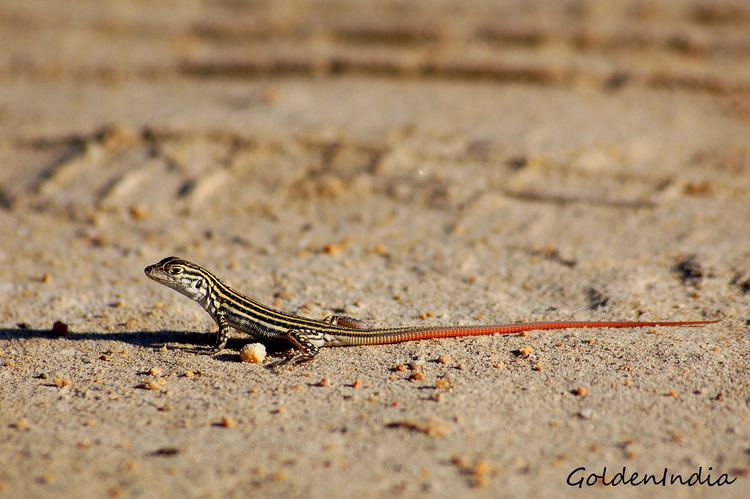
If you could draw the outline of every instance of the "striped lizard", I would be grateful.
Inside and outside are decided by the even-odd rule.
[[[260,340],[289,342],[299,352],[270,364],[269,367],[305,362],[314,359],[321,347],[363,345],[375,345],[438,338],[518,333],[526,331],[583,328],[633,328],[663,326],[692,326],[719,322],[715,320],[693,321],[588,321],[542,322],[469,326],[428,326],[375,328],[360,320],[348,316],[336,315],[320,320],[302,317],[271,308],[231,288],[209,271],[193,263],[174,257],[168,257],[144,269],[145,274],[155,281],[171,288],[197,302],[208,312],[219,328],[214,345],[205,352],[212,354],[220,352],[226,345],[232,327]]]

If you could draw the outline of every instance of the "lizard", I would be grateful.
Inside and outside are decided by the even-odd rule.
[[[236,329],[249,335],[260,341],[285,341],[297,350],[294,354],[268,364],[271,368],[289,364],[294,365],[314,359],[322,347],[365,345],[377,345],[427,339],[500,334],[504,335],[536,330],[552,330],[582,328],[625,328],[699,326],[718,322],[718,320],[664,321],[565,321],[514,323],[490,325],[372,327],[365,322],[345,315],[333,315],[320,320],[304,317],[274,309],[231,288],[207,269],[183,259],[171,256],[145,268],[144,272],[151,279],[170,288],[199,303],[217,324],[218,330],[214,344],[204,352],[215,355],[224,349],[229,338],[231,329]]]

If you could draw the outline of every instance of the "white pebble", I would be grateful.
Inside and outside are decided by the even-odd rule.
[[[252,363],[257,363],[259,364],[263,362],[266,356],[266,349],[264,345],[260,343],[251,343],[253,344],[248,344],[242,347],[240,351],[240,357],[243,362]]]

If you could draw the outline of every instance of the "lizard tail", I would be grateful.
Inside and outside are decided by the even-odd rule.
[[[700,326],[720,322],[716,320],[707,320],[705,321],[575,321],[541,322],[475,326],[419,327],[388,329],[373,329],[360,332],[353,332],[343,335],[349,337],[346,344],[353,345],[368,345],[394,343],[437,338],[490,335],[499,334],[514,334],[527,331],[590,328],[631,328]]]

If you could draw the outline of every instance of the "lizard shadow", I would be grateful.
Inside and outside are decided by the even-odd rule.
[[[170,350],[199,352],[201,348],[205,348],[213,344],[213,334],[196,332],[168,330],[145,331],[109,332],[77,332],[73,331],[63,334],[56,333],[48,329],[41,329],[19,328],[13,329],[5,328],[0,330],[0,343],[4,340],[35,339],[46,339],[64,341],[111,341],[123,343],[143,348],[160,348],[166,345]],[[239,360],[236,353],[244,344],[258,342],[249,336],[246,337],[230,338],[225,349],[236,352],[213,355],[213,359],[230,362],[238,362]],[[263,342],[269,353],[279,353],[290,347],[286,345],[274,342]]]

